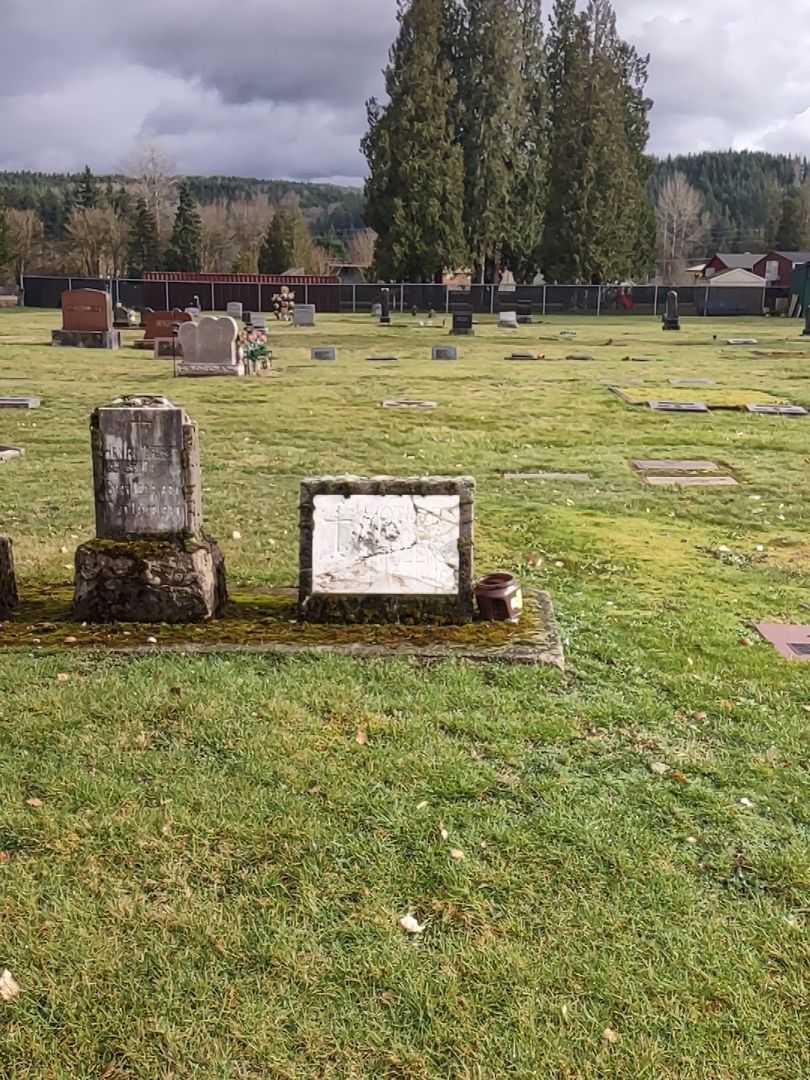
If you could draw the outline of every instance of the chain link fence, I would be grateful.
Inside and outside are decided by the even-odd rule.
[[[281,285],[238,282],[222,282],[29,276],[24,278],[24,303],[34,308],[59,308],[62,291],[80,288],[104,289],[112,294],[113,302],[139,309],[167,310],[191,306],[197,297],[203,310],[224,312],[229,302],[241,302],[246,311],[272,312],[272,298]],[[663,286],[593,286],[567,285],[515,286],[505,290],[491,285],[473,285],[467,294],[476,314],[493,314],[514,309],[537,316],[554,315],[622,316],[663,314],[668,288]],[[381,289],[389,288],[393,310],[442,313],[451,311],[454,290],[442,285],[423,283],[386,285],[369,283],[353,285],[319,284],[292,286],[298,302],[312,304],[322,313],[371,313],[372,306],[381,302]],[[790,300],[790,289],[771,287],[724,287],[700,286],[676,288],[682,316],[751,316],[786,313]]]

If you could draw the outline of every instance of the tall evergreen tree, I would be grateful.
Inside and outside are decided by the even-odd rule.
[[[292,225],[288,211],[281,209],[277,209],[269,226],[259,256],[259,272],[266,274],[281,274],[293,267],[295,258],[294,241]]]
[[[576,13],[574,0],[555,0],[549,44],[549,83],[551,98],[552,142],[549,209],[546,224],[545,258],[549,274],[560,279],[598,282],[620,278],[648,269],[653,260],[654,226],[651,208],[646,196],[647,167],[644,152],[648,137],[648,114],[651,104],[644,95],[648,62],[618,36],[613,8],[609,0],[589,0],[585,13]]]
[[[99,200],[98,183],[89,166],[86,166],[81,176],[75,192],[75,206],[82,209],[91,209],[97,207]]]
[[[131,277],[141,277],[144,271],[158,269],[160,260],[158,231],[155,219],[148,206],[144,197],[138,197],[130,231],[128,255],[128,272]]]
[[[780,221],[776,239],[776,246],[777,250],[792,251],[800,250],[802,229],[802,202],[799,187],[794,186],[786,190],[783,198]]]
[[[366,186],[366,222],[379,233],[375,257],[379,274],[385,278],[417,281],[437,279],[445,268],[459,266],[466,254],[462,221],[464,194],[464,160],[452,119],[457,86],[444,50],[445,0],[399,0],[399,34],[390,51],[384,79],[390,103],[382,107],[374,98],[367,103],[368,129],[361,146],[370,170]]]
[[[2,280],[3,272],[8,266],[12,257],[10,236],[5,202],[1,194],[0,197],[0,280]]]
[[[190,184],[187,180],[181,183],[178,192],[178,205],[172,234],[166,254],[165,263],[166,269],[175,271],[200,272],[202,268],[202,222],[198,206],[193,196]]]
[[[513,151],[513,178],[508,226],[502,246],[504,263],[512,269],[518,281],[529,281],[541,264],[541,250],[548,189],[548,103],[545,68],[546,60],[541,0],[515,0],[520,37],[520,97],[518,107],[519,120]]]
[[[513,198],[523,118],[521,54],[522,50],[521,29],[515,0],[466,0],[462,34],[456,56],[456,76],[459,106],[457,110],[465,164],[464,209],[466,240],[475,264],[476,276],[492,281],[508,234],[512,233]]]

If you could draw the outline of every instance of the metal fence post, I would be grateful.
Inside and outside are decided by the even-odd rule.
[[[399,307],[400,313],[404,310],[404,281],[400,286],[400,303]]]
[[[445,290],[445,311],[448,315],[450,310],[449,299],[449,295],[450,291],[449,286],[444,286]]]
[[[166,311],[171,310],[169,304],[169,283],[166,279],[164,283],[165,285],[165,295]]]
[[[211,310],[213,313],[216,309],[215,302],[215,295],[214,284],[212,281],[210,290],[211,296]]]
[[[542,287],[542,315],[545,316],[546,315],[547,295],[547,285],[544,283]]]
[[[72,291],[72,278],[68,276],[68,291]]]
[[[490,314],[494,314],[495,300],[494,302],[495,292],[495,287],[490,285]]]
[[[654,294],[654,309],[653,313],[656,317],[658,313],[658,307],[659,287],[656,283]]]
[[[356,315],[356,284],[352,284],[352,313]]]
[[[598,318],[601,314],[602,286],[597,284],[597,299],[596,314]]]
[[[305,283],[304,288],[304,301],[305,305],[308,304],[308,284]]]

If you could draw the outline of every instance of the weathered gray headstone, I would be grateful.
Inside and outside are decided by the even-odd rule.
[[[666,301],[666,305],[663,317],[663,329],[666,331],[678,331],[681,329],[679,311],[679,302],[678,293],[671,289],[667,294]]]
[[[660,487],[723,487],[738,486],[737,480],[730,476],[687,476],[646,475],[643,479],[646,485]]]
[[[474,481],[471,477],[367,478],[345,476],[304,479],[300,492],[300,552],[299,615],[307,621],[375,622],[384,621],[424,621],[467,622],[473,617],[473,525]]]
[[[688,402],[661,400],[650,400],[648,403],[650,408],[657,411],[680,412],[698,412],[702,413],[709,412],[708,406],[702,402]]]
[[[242,320],[244,311],[242,302],[228,302],[226,306],[226,314],[231,317],[237,320]]]
[[[718,465],[713,461],[698,459],[635,459],[630,462],[634,468],[642,472],[662,472],[667,473],[689,472],[714,473],[719,471]]]
[[[94,411],[91,422],[97,539],[83,544],[77,549],[73,613],[81,621],[196,622],[221,614],[227,597],[224,562],[217,543],[203,533],[199,451],[196,425],[180,407],[161,397],[124,397]]]
[[[198,322],[184,322],[179,326],[178,341],[182,350],[182,356],[177,365],[177,374],[183,376],[243,376],[245,372],[244,364],[240,357],[237,343],[239,331],[236,321],[230,317],[203,316]]]
[[[197,534],[201,526],[202,514],[199,456],[196,427],[189,419],[182,408],[161,397],[123,398],[94,411],[91,422],[96,518],[96,536],[100,539],[126,539]]]
[[[373,303],[371,306],[371,316],[376,318],[380,318],[382,314],[382,304],[378,303]]]
[[[517,311],[501,311],[498,316],[498,327],[503,328],[518,329],[518,324]]]
[[[315,322],[316,310],[315,305],[303,304],[296,304],[293,313],[293,325],[297,327],[310,327],[315,326]]]
[[[252,313],[251,317],[250,326],[254,329],[267,330],[267,319],[265,315],[258,313]]]
[[[12,542],[9,537],[0,535],[0,617],[7,617],[17,605],[18,599],[13,553]]]

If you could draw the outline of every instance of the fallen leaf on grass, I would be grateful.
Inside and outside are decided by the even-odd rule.
[[[620,1036],[616,1031],[609,1027],[607,1027],[602,1034],[603,1041],[608,1044],[617,1044],[620,1040]]]
[[[670,771],[668,764],[661,762],[655,762],[650,764],[650,771],[657,776],[664,776]]]
[[[427,800],[423,800],[423,801],[416,805],[416,810],[419,811],[423,810],[427,808],[428,804]]]
[[[0,851],[0,864],[4,864],[10,860],[10,856],[9,852],[5,851]]]
[[[68,681],[69,677],[68,673],[58,673],[56,676],[56,681],[62,683]]]
[[[451,848],[449,854],[451,859],[457,862],[462,861],[465,857],[465,853],[461,849],[455,848]]]
[[[366,732],[362,729],[358,729],[355,738],[356,743],[359,745],[364,746],[368,744],[368,737]]]
[[[409,934],[422,934],[426,926],[423,924],[419,924],[415,917],[411,914],[408,914],[399,919],[399,923],[400,927]]]
[[[7,1002],[14,1000],[19,994],[21,989],[9,970],[4,968],[0,972],[0,999]]]
[[[26,800],[26,805],[33,808],[40,808],[44,805],[42,800],[38,798],[34,797]]]
[[[439,827],[440,835],[442,840],[447,841],[449,838],[449,833],[442,822],[440,822]]]
[[[379,996],[382,1002],[387,1005],[394,1005],[396,1002],[396,998],[392,991],[385,991]]]
[[[673,770],[670,775],[670,779],[678,783],[683,784],[689,784],[689,778],[682,772],[677,770]]]

